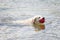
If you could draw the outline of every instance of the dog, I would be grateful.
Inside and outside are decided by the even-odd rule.
[[[44,21],[45,23],[45,18],[41,16],[38,16],[34,18],[33,23],[33,27],[35,28],[35,32],[36,31],[44,30],[45,28]]]
[[[45,24],[44,26],[45,21],[45,17],[41,16],[34,16],[34,17],[29,19],[23,20],[17,20],[12,22],[14,23],[27,25],[32,25],[35,29],[35,31],[38,31],[46,29],[45,28]]]

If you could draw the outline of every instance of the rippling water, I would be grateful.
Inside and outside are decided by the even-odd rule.
[[[59,32],[60,28],[60,0],[56,1],[58,0],[0,0],[0,40],[60,40],[60,30]],[[20,24],[21,25],[17,24],[10,24],[6,25],[8,24],[3,24],[3,22],[5,22],[7,20],[13,21],[14,20],[22,20],[30,18],[34,16],[36,16],[37,15],[41,15],[45,17],[46,19],[45,26],[45,30],[39,31],[40,32],[35,32],[33,27],[31,26],[22,25]]]

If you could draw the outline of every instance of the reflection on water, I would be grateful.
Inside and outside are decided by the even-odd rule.
[[[35,28],[35,32],[36,31],[44,30],[45,28],[45,24],[33,24],[33,27]]]

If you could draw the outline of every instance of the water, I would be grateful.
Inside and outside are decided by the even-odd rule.
[[[58,0],[0,0],[0,5],[1,3],[0,8],[0,40],[60,40],[60,30],[59,32],[60,28],[60,7],[59,9],[60,5],[60,0],[56,1]],[[37,15],[41,15],[45,17],[46,19],[45,26],[45,30],[39,31],[40,32],[35,32],[33,27],[32,26],[28,26],[19,24],[10,24],[12,25],[8,24],[9,25],[3,24],[4,21],[9,20],[11,21],[16,20],[22,20],[30,18],[34,16],[36,16]],[[1,22],[1,20],[2,20],[2,21]]]

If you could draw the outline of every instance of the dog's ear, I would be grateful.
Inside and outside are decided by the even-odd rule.
[[[33,20],[36,21],[36,18]]]
[[[36,17],[33,21],[34,25],[36,21]]]

